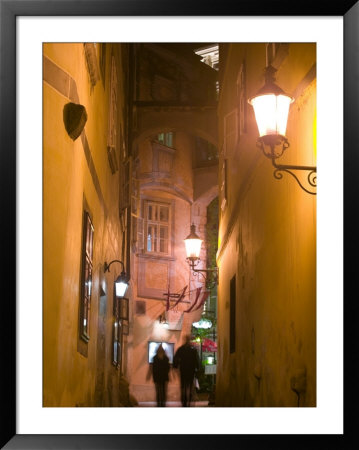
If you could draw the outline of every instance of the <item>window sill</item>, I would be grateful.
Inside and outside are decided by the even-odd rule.
[[[155,253],[137,253],[136,256],[146,259],[154,259],[158,260],[159,259],[164,260],[175,261],[176,259],[175,257],[168,255],[163,255]]]

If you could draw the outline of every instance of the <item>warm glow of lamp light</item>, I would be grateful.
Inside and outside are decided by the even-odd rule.
[[[289,141],[286,136],[286,131],[290,105],[295,99],[288,95],[279,87],[275,83],[274,73],[278,70],[271,65],[267,65],[265,69],[265,85],[251,98],[248,101],[253,107],[259,134],[257,141],[257,145],[262,151],[264,155],[271,160],[274,169],[273,176],[278,180],[282,179],[284,173],[290,174],[304,191],[312,195],[316,195],[316,166],[277,163],[277,160],[282,156],[284,152],[290,145]],[[300,172],[306,174],[306,176],[299,176]]]
[[[265,83],[255,96],[248,100],[253,107],[258,128],[260,138],[269,139],[272,144],[276,144],[281,141],[285,136],[290,105],[294,100],[291,96],[287,95],[274,81],[275,80],[274,75],[275,70],[270,66],[266,67],[265,79]],[[274,139],[278,136],[278,141]]]
[[[115,283],[115,293],[116,297],[124,297],[124,296],[129,285],[129,278],[128,274],[126,274],[124,265],[122,261],[118,260],[114,260],[109,263],[108,265],[106,261],[105,260],[104,267],[104,273],[109,272],[110,272],[110,267],[113,263],[117,262],[121,264],[122,266],[122,270],[121,274],[117,277],[114,283]]]
[[[126,279],[126,275],[123,271],[115,281],[116,293],[117,298],[118,297],[124,297],[128,287],[128,283]]]
[[[193,223],[191,226],[191,231],[184,241],[185,243],[187,258],[193,260],[198,260],[200,255],[201,245],[202,241],[196,233],[195,230],[195,226]]]
[[[290,104],[293,101],[291,97],[284,95],[267,94],[258,96],[252,99],[251,103],[254,109],[255,115],[260,137],[271,135],[278,135],[285,136],[286,132],[287,123]]]

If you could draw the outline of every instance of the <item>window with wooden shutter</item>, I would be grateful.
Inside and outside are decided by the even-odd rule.
[[[117,151],[117,124],[118,120],[117,109],[117,72],[116,68],[115,57],[112,55],[111,64],[110,94],[109,105],[109,119],[108,124],[107,145],[108,159],[112,174],[114,174],[118,170]]]
[[[93,88],[100,79],[100,71],[98,57],[98,44],[94,43],[84,43],[84,49],[86,64],[91,84]]]
[[[227,199],[227,159],[223,159],[221,167],[220,198],[220,199],[221,210],[223,214],[228,202]]]
[[[132,241],[133,251],[140,253],[143,252],[144,248],[144,240],[143,235],[144,237],[143,228],[143,222],[144,222],[142,217],[138,217],[132,216],[132,221],[131,219],[132,227]]]
[[[122,213],[126,208],[130,207],[131,199],[131,160],[132,159],[128,158],[122,162],[121,166],[120,175],[120,212]]]
[[[239,121],[238,127],[239,135],[246,133],[247,125],[247,102],[246,83],[246,79],[245,62],[243,62],[240,67],[238,74],[237,81],[237,87],[238,109],[238,123]]]
[[[93,258],[93,244],[94,228],[89,213],[84,210],[83,229],[82,263],[81,284],[80,313],[80,336],[84,341],[88,342],[90,338],[89,325],[90,315],[90,311],[92,288]]]
[[[226,155],[235,150],[238,142],[238,112],[237,108],[231,112],[224,116],[224,151]]]

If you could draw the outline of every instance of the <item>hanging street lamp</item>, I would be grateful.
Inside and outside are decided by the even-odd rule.
[[[202,241],[196,233],[196,228],[194,224],[192,224],[190,229],[190,233],[184,240],[186,249],[187,259],[190,263],[192,268],[193,267],[199,263],[200,259],[200,253]]]
[[[104,264],[104,272],[108,271],[109,273],[110,271],[110,266],[115,262],[121,263],[122,265],[122,271],[120,274],[116,279],[114,283],[115,285],[115,293],[116,297],[124,297],[126,292],[129,285],[128,281],[128,276],[125,271],[123,262],[119,260],[113,260],[108,265],[106,261]]]
[[[190,234],[184,239],[187,257],[186,259],[192,271],[195,276],[201,273],[208,287],[213,285],[218,284],[218,268],[200,269],[194,268],[200,263],[200,253],[202,241],[196,233],[196,226],[192,223],[190,230]]]
[[[276,160],[281,157],[290,144],[286,136],[286,130],[290,106],[294,99],[283,91],[275,82],[274,74],[277,70],[270,65],[265,68],[265,83],[255,96],[251,97],[248,101],[253,107],[259,133],[257,145],[262,151],[265,156],[271,159],[274,169],[275,167],[274,176],[277,180],[283,178],[283,171],[294,177],[302,189],[309,194],[316,195],[316,166],[305,166],[277,164]],[[308,186],[304,186],[296,174],[296,171],[306,171]]]

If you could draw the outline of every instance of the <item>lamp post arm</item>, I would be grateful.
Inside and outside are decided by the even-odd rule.
[[[121,264],[122,265],[122,269],[124,273],[125,271],[124,263],[122,261],[118,260],[115,260],[111,261],[108,265],[106,261],[104,264],[104,272],[108,271],[109,272],[110,272],[110,268],[111,264],[114,264],[112,263],[117,262]]]
[[[195,262],[193,261],[189,261],[190,267],[194,275],[200,274],[204,279],[206,283],[207,287],[213,286],[217,284],[218,284],[218,267],[207,269],[196,269],[195,266]],[[208,277],[205,275],[209,275]]]
[[[278,164],[276,163],[274,158],[270,158],[272,159],[272,163],[276,170],[303,170],[316,172],[317,169],[316,166],[306,166],[292,165],[288,165]]]
[[[292,165],[276,164],[275,158],[271,158],[273,167],[275,168],[274,173],[274,177],[279,180],[283,178],[283,172],[290,174],[297,182],[300,187],[307,193],[312,195],[316,195],[317,181],[316,172],[317,174],[317,168],[314,166],[306,166]],[[306,171],[307,173],[306,181],[307,185],[305,186],[301,180],[297,176],[294,171]]]

